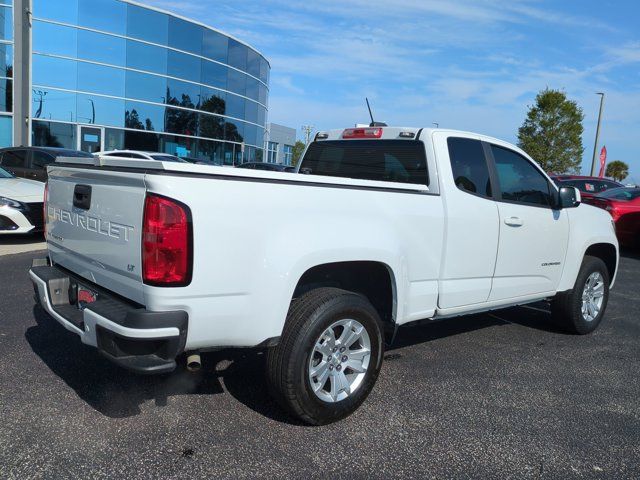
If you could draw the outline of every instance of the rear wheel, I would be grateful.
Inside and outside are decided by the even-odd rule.
[[[565,329],[571,333],[580,334],[590,333],[598,327],[604,315],[608,300],[610,279],[607,267],[599,257],[585,256],[573,290],[557,294],[552,301],[552,315],[554,320]]]
[[[268,351],[268,379],[272,392],[281,405],[294,415],[308,423],[318,425],[330,423],[346,417],[358,408],[373,388],[382,364],[383,348],[383,336],[378,313],[364,296],[335,288],[319,288],[309,292],[292,302],[279,346]]]

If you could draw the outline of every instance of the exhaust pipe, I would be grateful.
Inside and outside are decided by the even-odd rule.
[[[201,368],[201,358],[199,353],[197,352],[192,352],[187,358],[187,370],[190,372],[196,372],[200,370]]]

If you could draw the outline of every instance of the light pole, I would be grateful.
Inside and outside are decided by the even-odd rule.
[[[308,145],[310,141],[311,135],[314,129],[314,126],[308,125],[303,125],[302,128],[303,133],[304,131],[306,141],[305,142],[306,145]]]
[[[602,92],[598,92],[595,94],[600,95],[600,103],[595,140],[593,152],[591,170],[591,176],[595,176],[597,150],[599,141],[600,128],[601,124],[601,118],[603,109],[604,101],[605,94]]]

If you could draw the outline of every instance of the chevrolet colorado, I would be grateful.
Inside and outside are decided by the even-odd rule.
[[[525,152],[505,142],[477,134],[441,129],[374,127],[320,132],[306,149],[297,174],[107,157],[92,159],[60,159],[50,166],[45,201],[48,258],[35,261],[30,271],[38,301],[53,318],[117,364],[137,372],[160,373],[172,371],[181,355],[230,347],[266,348],[268,382],[277,400],[294,415],[314,425],[339,420],[354,411],[371,392],[381,367],[386,336],[392,336],[398,326],[426,319],[435,320],[546,300],[551,301],[552,317],[571,333],[584,334],[595,330],[603,317],[618,265],[618,246],[610,216],[603,210],[580,203],[580,193],[573,187],[558,188]]]

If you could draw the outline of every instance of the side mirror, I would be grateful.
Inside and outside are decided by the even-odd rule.
[[[573,187],[560,187],[559,192],[559,198],[558,205],[559,209],[570,208],[574,208],[580,205],[581,201],[581,196],[580,192],[577,188]]]

